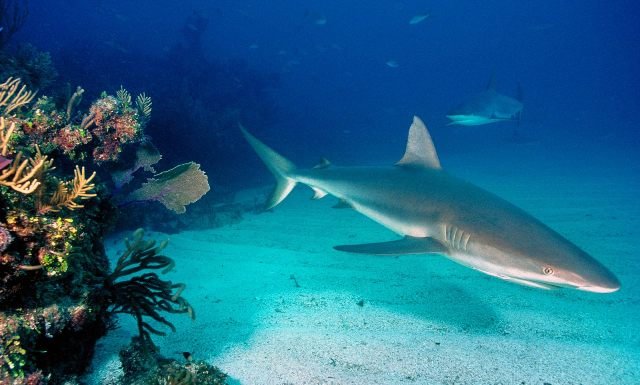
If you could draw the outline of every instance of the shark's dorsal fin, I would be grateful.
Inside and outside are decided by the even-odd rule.
[[[405,153],[401,160],[395,164],[399,166],[410,166],[440,169],[441,167],[432,139],[420,117],[414,116],[412,124],[410,128]]]
[[[324,157],[322,157],[319,162],[318,164],[317,164],[312,168],[317,169],[321,169],[328,168],[330,165],[331,167],[331,162],[327,159]]]
[[[494,90],[496,89],[496,85],[495,74],[492,74],[487,85],[486,89],[489,90]]]

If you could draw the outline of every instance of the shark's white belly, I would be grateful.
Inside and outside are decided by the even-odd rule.
[[[353,208],[357,211],[380,224],[402,236],[421,237],[433,237],[437,232],[437,226],[426,223],[421,223],[417,221],[411,221],[404,217],[395,217],[390,215],[386,215],[383,211],[378,210],[357,202],[351,202]]]

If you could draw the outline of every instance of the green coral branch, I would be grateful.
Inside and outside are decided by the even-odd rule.
[[[151,98],[144,93],[141,94],[136,97],[136,106],[140,115],[147,121],[150,117],[152,109],[152,102]]]

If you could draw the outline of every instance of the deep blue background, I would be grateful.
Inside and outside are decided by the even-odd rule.
[[[275,106],[275,119],[262,125],[253,121],[249,129],[302,165],[308,165],[323,155],[343,164],[392,160],[401,154],[407,128],[414,114],[421,116],[430,128],[440,153],[471,152],[480,148],[523,145],[507,141],[515,128],[543,149],[552,147],[568,153],[577,147],[621,157],[638,170],[638,115],[640,111],[640,28],[638,7],[634,1],[554,1],[519,2],[506,0],[478,1],[314,1],[284,0],[262,1],[191,1],[159,0],[129,1],[31,0],[29,20],[14,40],[31,42],[41,49],[51,51],[57,64],[69,59],[69,55],[88,58],[105,49],[119,54],[89,70],[108,77],[115,91],[122,83],[137,92],[146,90],[144,84],[155,81],[138,59],[127,66],[130,57],[161,58],[179,38],[186,19],[196,10],[210,20],[202,44],[208,58],[225,64],[243,60],[250,69],[279,79],[268,95]],[[458,128],[446,126],[445,112],[466,97],[483,89],[493,74],[499,91],[512,96],[520,82],[524,91],[524,119],[519,128],[513,123]],[[190,127],[175,127],[185,135],[199,138],[176,145],[152,126],[147,129],[169,160],[193,159],[203,164],[212,176],[220,169],[220,183],[247,182],[265,174],[264,169],[253,171],[258,162],[237,134],[237,155],[217,165],[208,164],[207,137],[216,133],[190,131]],[[429,18],[415,26],[408,23],[412,16],[429,12]],[[165,76],[179,78],[181,73],[168,70]],[[81,84],[96,95],[102,89],[92,89],[92,84]],[[396,61],[397,69],[387,65],[387,61]]]

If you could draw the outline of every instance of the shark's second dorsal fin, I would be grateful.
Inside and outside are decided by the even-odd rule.
[[[318,164],[317,164],[312,168],[317,169],[322,169],[327,168],[331,166],[331,162],[327,159],[323,157],[322,157],[319,162]]]
[[[410,128],[405,153],[401,160],[395,164],[399,166],[413,166],[429,168],[440,169],[441,167],[432,139],[420,117],[414,116],[412,124]]]

